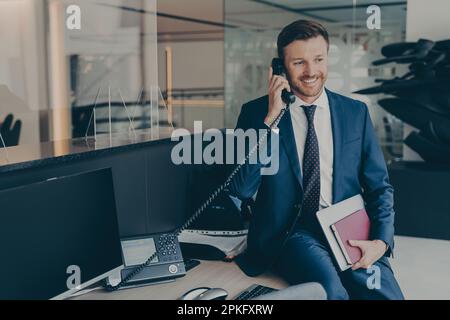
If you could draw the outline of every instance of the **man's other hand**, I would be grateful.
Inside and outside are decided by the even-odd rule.
[[[387,244],[381,240],[373,240],[369,241],[363,240],[349,240],[349,243],[351,246],[360,248],[362,252],[362,258],[352,266],[352,270],[356,270],[360,268],[368,269],[379,259],[384,255],[388,248]]]

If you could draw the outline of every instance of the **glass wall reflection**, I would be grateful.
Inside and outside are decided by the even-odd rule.
[[[129,132],[130,126],[136,129],[148,128],[152,123],[151,104],[159,99],[161,95],[158,85],[157,62],[156,0],[115,0],[102,2],[90,0],[17,0],[13,1],[0,1],[0,62],[0,123],[5,145],[27,145],[30,153],[39,153],[39,147],[32,147],[46,141],[56,141],[84,137],[86,132],[94,134],[88,125],[96,106],[97,132]],[[161,117],[162,125],[168,125],[167,114]],[[161,103],[161,108],[165,108],[165,103]]]
[[[326,85],[331,90],[363,101],[367,103],[387,160],[401,157],[402,149],[402,123],[377,106],[378,95],[367,96],[351,94],[354,91],[374,85],[377,78],[392,78],[405,72],[397,67],[387,65],[374,67],[371,62],[382,57],[380,48],[389,43],[404,41],[406,20],[406,1],[376,1],[381,10],[381,29],[370,30],[367,26],[368,13],[367,8],[373,2],[360,0],[313,0],[245,1],[231,0],[225,2],[225,24],[232,26],[225,29],[225,127],[234,127],[241,107],[245,102],[267,94],[267,85],[268,71],[271,60],[276,54],[276,42],[278,34],[284,26],[298,19],[310,19],[320,22],[328,29],[330,36],[329,76]]]

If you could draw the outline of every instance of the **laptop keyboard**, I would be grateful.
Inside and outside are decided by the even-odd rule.
[[[277,289],[275,289],[261,285],[254,284],[239,294],[234,300],[250,300],[259,296],[265,294],[275,291],[277,291]]]

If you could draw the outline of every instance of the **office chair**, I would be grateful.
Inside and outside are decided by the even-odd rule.
[[[15,146],[19,144],[20,134],[22,125],[22,121],[17,119],[14,123],[14,118],[12,114],[8,114],[5,119],[3,123],[0,123],[0,132],[3,138],[6,147],[8,147]],[[4,147],[2,142],[0,140],[0,147]]]

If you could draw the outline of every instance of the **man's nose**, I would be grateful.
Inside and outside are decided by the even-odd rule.
[[[305,63],[303,72],[303,76],[313,76],[315,71],[314,70],[313,66],[309,63]]]

